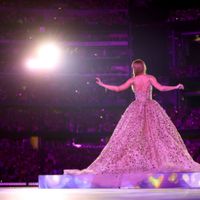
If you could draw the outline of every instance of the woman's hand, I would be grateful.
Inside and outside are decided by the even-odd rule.
[[[103,83],[100,78],[96,77],[96,83],[101,86],[103,86]]]
[[[182,89],[183,91],[184,87],[183,84],[179,84],[175,87],[178,89]]]

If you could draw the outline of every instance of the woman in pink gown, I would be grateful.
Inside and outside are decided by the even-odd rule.
[[[114,174],[121,178],[125,173],[129,178],[133,175],[134,182],[136,180],[136,174],[141,178],[141,174],[171,172],[189,172],[200,171],[200,164],[194,161],[188,152],[186,147],[179,133],[164,109],[160,106],[158,102],[152,99],[152,86],[153,86],[160,91],[167,91],[185,88],[181,83],[176,86],[166,86],[159,84],[154,76],[146,74],[146,66],[143,60],[138,59],[132,62],[133,76],[123,84],[119,86],[108,85],[103,83],[98,77],[97,79],[97,84],[112,91],[119,92],[132,87],[135,94],[135,99],[127,108],[123,114],[107,144],[98,157],[84,170],[74,170],[74,173],[93,173],[97,175],[100,174]],[[120,179],[112,180],[116,183],[113,185],[120,185]],[[69,173],[72,170],[64,170],[65,174]]]

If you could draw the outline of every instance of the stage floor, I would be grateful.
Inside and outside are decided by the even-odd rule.
[[[175,199],[184,200],[200,200],[200,189],[177,189],[179,188],[173,189],[40,189],[36,187],[19,187],[11,188],[8,187],[4,188],[0,188],[0,200],[46,200],[44,199],[51,200],[108,200],[164,200],[177,200]]]

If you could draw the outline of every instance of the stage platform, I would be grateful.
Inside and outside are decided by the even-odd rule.
[[[78,174],[50,175],[43,175],[39,176],[39,188],[44,189],[53,189],[76,188],[112,188],[131,189],[146,188],[150,189],[159,188],[175,188],[196,189],[200,188],[200,172],[195,172],[191,173],[191,172],[185,173],[175,172],[173,173],[168,173],[146,174],[144,176],[140,174],[135,174],[131,175],[129,174],[125,174],[119,178],[118,176],[112,174],[112,175],[108,174],[104,175],[98,175],[86,173],[87,174]]]
[[[29,188],[23,187],[25,188],[19,187],[21,188],[0,188],[0,199],[3,200],[200,200],[200,189],[175,189],[177,188],[171,189],[57,189],[55,190],[51,189],[47,189],[43,190],[36,187]]]

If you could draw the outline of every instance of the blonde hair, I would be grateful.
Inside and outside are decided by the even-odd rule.
[[[144,61],[140,59],[137,59],[133,61],[131,65],[131,66],[133,70],[133,76],[136,76],[142,74],[146,74],[146,69],[147,71],[146,65]]]

